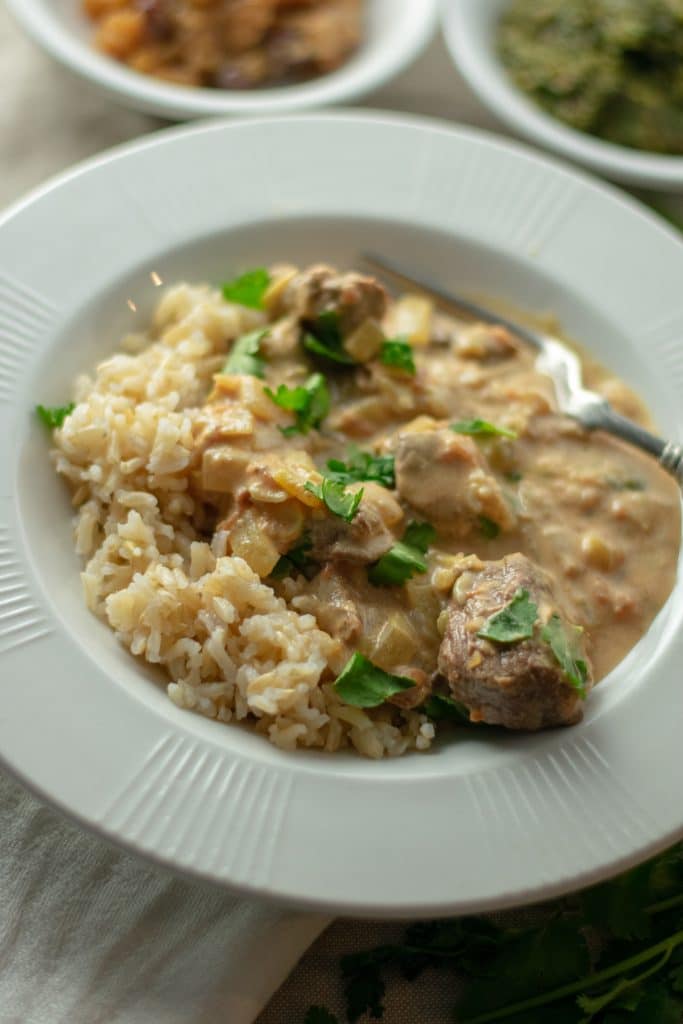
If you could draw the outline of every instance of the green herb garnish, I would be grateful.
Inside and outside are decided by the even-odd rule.
[[[402,540],[398,542],[374,565],[368,571],[368,580],[376,586],[392,586],[401,585],[413,576],[427,571],[427,564],[423,557],[436,536],[434,528],[429,523],[410,523]]]
[[[360,652],[356,652],[348,662],[334,684],[334,689],[344,703],[360,708],[373,708],[385,703],[387,699],[398,693],[415,687],[415,681],[407,677],[393,675],[384,671],[376,666]]]
[[[523,479],[523,475],[520,471],[516,470],[510,470],[504,474],[507,480],[514,483],[519,482]]]
[[[435,721],[455,721],[470,724],[470,720],[469,713],[466,707],[448,696],[437,694],[432,694],[427,699],[420,710],[431,719]]]
[[[524,589],[519,589],[510,602],[500,611],[490,617],[482,629],[478,631],[476,636],[499,643],[515,643],[533,636],[534,628],[538,615],[538,605],[530,600],[530,593]]]
[[[318,567],[309,557],[312,546],[312,541],[309,534],[305,533],[300,539],[295,546],[279,559],[271,574],[274,579],[282,579],[298,573],[307,575]]]
[[[639,478],[607,478],[606,482],[611,489],[621,491],[628,491],[641,492],[646,490],[646,482]]]
[[[65,406],[57,407],[46,407],[40,404],[36,406],[36,412],[42,423],[50,429],[60,428],[63,424],[65,420],[75,408],[75,403],[71,402]]]
[[[405,372],[411,374],[415,374],[416,370],[412,348],[407,338],[401,337],[384,341],[380,353],[380,360],[385,365]]]
[[[451,430],[457,433],[469,436],[478,437],[503,437],[511,439],[517,439],[517,434],[508,428],[497,426],[488,421],[481,419],[473,419],[471,420],[460,421],[451,425]]]
[[[223,369],[223,372],[232,374],[253,376],[259,378],[264,378],[265,362],[259,355],[261,341],[268,332],[268,327],[248,333],[235,341]]]
[[[479,518],[479,524],[481,532],[486,539],[494,539],[498,537],[501,531],[499,525],[488,517],[481,515]]]
[[[578,641],[583,631],[580,627],[571,625],[566,627],[558,615],[554,613],[548,622],[541,631],[541,639],[549,645],[557,661],[563,670],[569,682],[582,698],[586,698],[586,688],[589,676],[587,663],[580,656]]]
[[[343,483],[325,477],[319,486],[308,481],[305,485],[305,489],[312,493],[322,501],[329,511],[348,522],[352,522],[358,511],[364,492],[362,488],[355,492],[347,492]]]
[[[334,459],[327,461],[328,474],[330,478],[346,484],[354,482],[374,481],[386,488],[393,489],[395,485],[394,455],[375,456],[355,448],[349,448],[349,462]]]
[[[245,273],[233,280],[223,285],[222,289],[223,297],[228,301],[250,308],[259,310],[263,309],[263,299],[272,279],[267,269],[263,268],[256,268]]]
[[[308,323],[308,329],[304,334],[302,341],[303,347],[313,354],[337,363],[345,365],[354,365],[355,361],[343,346],[339,315],[336,311],[330,310],[320,314],[316,320]]]
[[[265,388],[265,392],[271,400],[280,407],[295,414],[296,424],[280,430],[286,436],[291,436],[298,433],[307,434],[313,427],[318,427],[330,410],[330,398],[325,379],[321,374],[317,373],[310,376],[304,384],[291,389],[282,383],[274,393],[270,388]]]

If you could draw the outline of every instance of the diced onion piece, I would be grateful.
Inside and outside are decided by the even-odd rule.
[[[283,296],[289,284],[296,276],[298,272],[296,267],[289,265],[284,265],[273,268],[271,282],[264,294],[263,299],[263,308],[271,315],[277,315],[280,311]]]
[[[380,630],[372,649],[371,660],[376,664],[394,666],[399,662],[410,661],[420,647],[420,641],[406,614],[398,611],[390,613]]]
[[[252,510],[247,510],[241,517],[234,527],[230,530],[229,539],[233,554],[241,558],[262,578],[269,576],[280,558],[280,552],[272,539],[264,532],[262,523],[259,516]]]
[[[271,474],[274,480],[282,489],[308,507],[318,509],[322,507],[322,501],[305,487],[308,482],[314,485],[319,485],[322,481],[322,477],[316,468],[308,453],[301,451],[291,451],[282,459],[274,462],[271,469]]]
[[[368,362],[378,354],[385,339],[384,334],[379,324],[373,318],[368,318],[345,339],[344,348],[355,361],[361,363]]]
[[[210,448],[204,452],[202,459],[201,474],[202,489],[206,491],[225,493],[233,493],[244,480],[251,456],[248,452],[226,445]]]
[[[429,344],[431,339],[432,323],[434,308],[432,301],[420,295],[407,295],[396,302],[393,312],[393,333],[397,336],[407,337],[408,341],[413,345],[420,346]]]

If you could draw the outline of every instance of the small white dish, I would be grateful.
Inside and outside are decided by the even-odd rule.
[[[7,6],[33,40],[58,61],[127,106],[169,119],[182,120],[199,117],[240,115],[253,116],[289,113],[350,102],[382,86],[398,74],[416,58],[432,37],[437,26],[438,0],[367,0],[367,22],[361,47],[340,69],[304,83],[259,90],[224,90],[186,87],[168,83],[132,70],[96,50],[93,43],[94,35],[93,25],[82,12],[80,0],[7,0]]]
[[[442,14],[444,33],[454,62],[483,103],[512,129],[537,144],[579,163],[608,178],[630,185],[672,191],[683,190],[683,157],[650,153],[614,144],[571,128],[544,111],[518,89],[508,75],[497,54],[496,31],[500,15],[511,0],[444,0]]]
[[[556,314],[567,329],[644,397],[669,437],[683,438],[683,299],[683,246],[673,231],[630,199],[509,141],[432,122],[375,114],[334,114],[204,125],[162,132],[81,165],[12,207],[0,222],[0,760],[26,784],[99,834],[173,868],[259,896],[346,914],[400,917],[467,913],[537,900],[588,884],[656,852],[683,835],[680,661],[683,655],[683,578],[641,642],[592,694],[581,725],[537,735],[492,735],[471,731],[438,742],[431,753],[377,763],[352,754],[284,753],[251,731],[180,710],[167,698],[162,680],[120,646],[111,631],[85,609],[72,537],[72,506],[48,459],[49,440],[33,412],[36,402],[59,406],[71,395],[74,378],[114,351],[121,336],[148,323],[162,282],[222,280],[247,267],[281,260],[357,266],[362,251],[399,255],[441,285]]]

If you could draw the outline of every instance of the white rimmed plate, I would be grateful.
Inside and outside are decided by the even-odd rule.
[[[179,710],[167,699],[159,679],[145,671],[84,608],[71,536],[69,501],[47,458],[48,441],[31,411],[36,402],[59,404],[69,395],[73,377],[113,350],[124,331],[145,322],[158,294],[152,280],[220,279],[244,267],[272,260],[327,260],[353,266],[364,249],[397,254],[444,285],[496,294],[520,306],[556,311],[567,329],[641,392],[670,436],[683,437],[683,297],[683,246],[663,224],[617,192],[508,142],[431,122],[374,115],[341,114],[202,126],[166,132],[104,155],[64,175],[10,210],[0,222],[0,657],[3,698],[0,708],[0,757],[20,779],[83,824],[170,867],[254,894],[344,913],[404,916],[467,912],[527,902],[590,883],[661,848],[683,835],[681,682],[683,590],[681,582],[644,639],[591,697],[581,726],[534,736],[488,737],[475,731],[441,744],[431,753],[376,764],[350,754],[282,753],[254,734]]]
[[[390,81],[415,59],[433,36],[437,26],[438,0],[366,0],[366,16],[362,43],[355,54],[336,71],[303,83],[253,90],[225,90],[180,86],[137,72],[94,49],[94,26],[82,12],[80,0],[7,0],[7,5],[17,20],[38,45],[66,67],[127,106],[170,119],[181,120],[200,117],[236,115],[257,116],[295,112],[354,101]]]

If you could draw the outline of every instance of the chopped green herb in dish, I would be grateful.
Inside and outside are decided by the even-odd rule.
[[[470,717],[467,708],[462,704],[447,696],[439,694],[432,694],[427,699],[423,705],[422,710],[428,717],[434,721],[456,721],[465,724],[470,724]]]
[[[427,572],[427,565],[424,556],[437,535],[435,530],[429,523],[410,523],[402,540],[394,545],[368,572],[368,581],[377,586],[400,586],[415,575]]]
[[[499,612],[490,617],[488,621],[477,633],[479,637],[500,643],[514,643],[532,637],[534,632],[534,626],[538,617],[538,606],[530,598],[529,592],[523,589],[519,589],[509,604]]]
[[[224,284],[222,290],[223,296],[226,300],[248,308],[259,310],[263,309],[263,300],[266,292],[271,282],[270,272],[264,268],[256,268],[245,273],[233,280]]]
[[[308,329],[304,334],[302,343],[305,349],[315,355],[336,363],[346,365],[352,365],[356,362],[351,355],[344,349],[339,316],[335,311],[327,311],[320,314],[316,321],[308,325]]]
[[[326,476],[320,485],[313,484],[309,482],[305,484],[305,489],[319,498],[330,512],[348,522],[352,522],[356,515],[360,506],[364,492],[362,488],[355,492],[347,492],[343,483],[334,480]]]
[[[346,665],[334,684],[335,691],[344,703],[363,709],[378,707],[396,694],[415,687],[415,681],[407,677],[393,675],[382,670],[357,651]]]
[[[399,337],[394,339],[384,341],[380,353],[380,360],[385,365],[412,375],[416,374],[416,368],[412,348],[409,342],[406,338]]]
[[[558,615],[554,614],[540,632],[542,640],[548,644],[571,685],[581,696],[585,697],[589,674],[588,667],[585,660],[579,655],[579,641],[584,631],[579,627],[564,624]]]
[[[268,333],[268,328],[254,331],[242,336],[234,342],[232,349],[222,371],[229,374],[240,374],[263,378],[265,374],[265,362],[260,355],[260,343]]]
[[[321,374],[317,373],[310,376],[304,384],[293,388],[281,384],[275,393],[269,388],[265,388],[265,392],[272,401],[281,408],[294,413],[296,422],[293,426],[280,429],[283,435],[289,437],[298,434],[307,434],[310,430],[319,426],[328,414],[330,409],[330,398],[325,379]]]
[[[376,456],[353,447],[349,451],[347,463],[337,459],[327,460],[328,477],[346,484],[354,482],[374,481],[388,489],[393,489],[395,485],[395,458],[391,455]]]
[[[496,539],[500,534],[501,530],[498,524],[487,516],[483,515],[479,517],[479,525],[482,535],[487,539]]]
[[[457,433],[469,436],[478,437],[502,437],[515,440],[518,436],[515,432],[507,428],[495,425],[488,421],[481,419],[471,419],[473,420],[460,421],[451,425],[451,429]]]
[[[36,413],[43,424],[50,429],[60,428],[63,424],[65,420],[75,408],[75,403],[71,403],[60,407],[47,407],[40,404],[36,406]]]
[[[318,567],[310,556],[312,545],[311,537],[308,533],[304,533],[300,540],[280,558],[271,574],[274,579],[282,579],[299,573],[305,575],[316,571]]]

